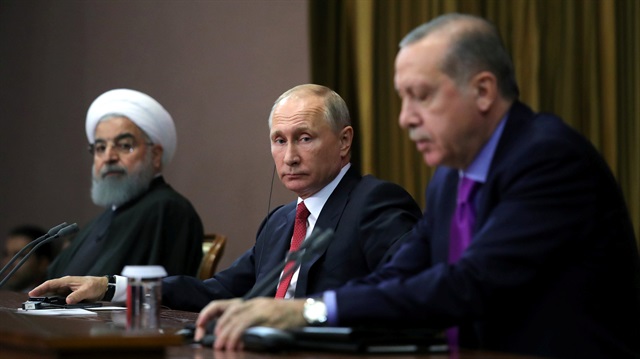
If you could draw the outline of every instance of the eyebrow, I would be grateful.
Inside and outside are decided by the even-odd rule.
[[[306,125],[302,125],[304,126],[299,126],[295,127],[289,131],[286,132],[290,132],[294,134],[298,134],[302,132],[314,132],[316,131],[313,127]],[[282,135],[285,131],[278,129],[277,130],[273,130],[270,135],[275,135],[273,134]]]
[[[117,142],[118,141],[126,138],[130,138],[135,139],[135,137],[133,134],[129,133],[124,133],[116,136],[113,140],[113,142]],[[105,142],[108,140],[102,139],[101,138],[95,140],[96,143],[101,142]]]

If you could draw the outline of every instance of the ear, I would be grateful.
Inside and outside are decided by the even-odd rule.
[[[483,71],[474,76],[471,84],[475,92],[477,106],[479,111],[484,113],[488,111],[499,96],[497,81],[495,75],[487,71]]]
[[[341,130],[339,135],[341,156],[344,157],[348,155],[349,154],[353,139],[353,129],[351,126],[347,126]]]
[[[153,167],[156,173],[160,172],[162,168],[162,164],[163,148],[162,146],[158,144],[154,144],[152,150],[152,161]]]

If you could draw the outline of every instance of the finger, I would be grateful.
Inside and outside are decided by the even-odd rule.
[[[79,290],[73,292],[66,297],[66,303],[69,304],[75,304],[80,302],[86,298],[86,297],[83,290]]]
[[[231,306],[218,318],[215,330],[216,339],[214,343],[214,348],[220,350],[225,350],[229,347],[230,349],[229,338],[230,324],[228,318],[231,316],[235,316],[234,312],[235,308]]]
[[[247,328],[253,324],[254,317],[252,314],[252,303],[238,302],[232,305],[228,308],[226,310],[218,320],[216,328],[216,340],[215,345],[217,349],[223,349],[232,351],[241,349],[242,340],[242,336],[246,328]]]
[[[200,313],[196,321],[195,327],[194,338],[195,341],[199,341],[202,340],[206,333],[206,326],[210,319],[209,320],[209,315],[204,311],[208,308],[205,307]]]
[[[71,292],[67,297],[67,304],[74,304],[84,300],[91,301],[96,301],[102,299],[106,290],[108,280],[104,277],[67,277],[66,283]]]
[[[51,293],[55,293],[57,294],[63,291],[66,293],[70,290],[69,289],[65,282],[64,278],[56,279],[48,280],[43,283],[29,292],[29,295],[34,297],[37,296],[43,296]]]
[[[227,326],[232,322],[234,318],[242,312],[247,309],[247,305],[243,300],[239,299],[240,300],[234,300],[226,301],[224,310],[220,311],[218,315],[216,330],[216,336],[218,336],[218,331]]]
[[[249,326],[244,322],[239,322],[238,325],[232,326],[230,332],[228,336],[227,345],[227,350],[240,350],[242,342],[242,338],[245,331]]]
[[[48,281],[41,284],[30,291],[29,291],[28,295],[31,297],[34,297],[41,296],[46,293],[47,293],[48,289]]]
[[[200,327],[196,327],[195,329],[193,341],[197,342],[203,339],[206,333],[205,329],[204,329]]]
[[[196,329],[194,335],[194,340],[198,341],[202,339],[206,333],[206,329],[208,322],[218,317],[220,313],[224,312],[224,301],[212,301],[204,308],[200,312],[196,321]]]
[[[222,330],[218,329],[220,325],[216,325],[216,339],[213,344],[213,348],[217,350],[227,350],[228,344],[228,336],[226,332],[226,329]]]
[[[196,321],[196,330],[193,335],[193,340],[198,341],[202,340],[207,333],[207,323],[213,319],[210,314],[206,310],[208,306],[200,312]]]

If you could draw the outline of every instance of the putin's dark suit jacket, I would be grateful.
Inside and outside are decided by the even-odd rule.
[[[456,170],[439,167],[428,187],[426,213],[389,263],[368,277],[336,290],[339,325],[353,325],[368,322],[379,324],[429,326],[440,328],[461,324],[461,346],[478,346],[486,349],[563,358],[640,358],[640,314],[637,284],[638,254],[632,228],[624,200],[615,179],[603,159],[589,142],[553,115],[535,114],[521,103],[514,103],[491,164],[487,179],[478,192],[476,200],[477,216],[472,242],[456,265],[447,264],[450,219],[455,206],[458,176]]]
[[[388,258],[398,246],[399,240],[409,232],[421,215],[421,211],[411,196],[400,186],[379,180],[371,176],[360,176],[352,165],[326,202],[315,224],[314,231],[332,228],[335,232],[335,236],[325,251],[302,263],[294,296],[299,297],[341,286],[349,280],[369,274]],[[199,311],[212,300],[244,296],[252,287],[275,267],[282,263],[290,245],[297,203],[295,201],[274,210],[260,226],[255,245],[235,261],[229,268],[218,273],[213,278],[203,281],[192,277],[180,276],[166,278],[163,285],[163,304],[175,309]],[[276,286],[274,282],[271,295],[275,296]]]

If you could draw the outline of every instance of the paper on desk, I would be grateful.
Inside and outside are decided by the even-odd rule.
[[[52,316],[97,316],[97,313],[84,309],[79,308],[69,309],[60,308],[58,309],[40,309],[30,310],[18,309],[17,312],[19,313],[31,315]]]

